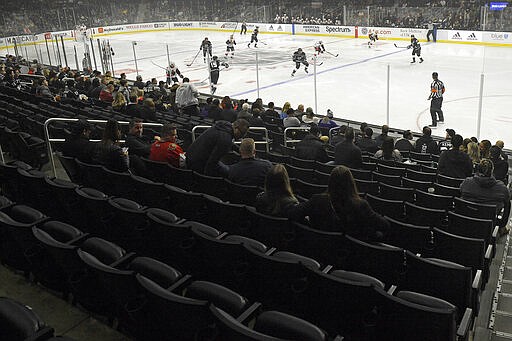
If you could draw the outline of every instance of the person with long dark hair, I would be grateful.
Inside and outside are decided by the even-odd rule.
[[[401,162],[402,158],[401,154],[399,150],[394,148],[394,141],[392,137],[385,137],[382,142],[381,149],[379,150],[375,153],[375,157],[378,159],[388,160],[397,162]]]
[[[109,118],[105,126],[102,139],[96,146],[93,156],[93,161],[104,166],[109,169],[114,171],[123,172],[128,171],[129,167],[129,160],[127,148],[122,148],[119,146],[119,142],[121,135],[120,127],[117,121]]]
[[[255,206],[258,212],[270,215],[284,217],[289,217],[298,203],[298,201],[294,195],[290,183],[289,177],[285,166],[281,164],[275,164],[266,175],[265,184],[265,190],[257,196]]]
[[[368,202],[360,197],[352,174],[347,166],[338,166],[331,171],[327,192],[313,195],[310,200],[297,206],[293,213],[293,218],[300,220],[308,219],[311,227],[320,230],[334,232],[342,232],[361,240],[366,241],[376,241],[383,240],[386,231],[389,225],[387,220],[372,210]]]

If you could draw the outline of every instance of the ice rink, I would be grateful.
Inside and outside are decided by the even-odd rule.
[[[422,43],[423,63],[410,64],[412,50],[393,46],[407,46],[408,42],[379,40],[374,47],[368,48],[366,39],[348,39],[321,37],[327,50],[338,57],[327,54],[319,55],[316,68],[317,100],[317,113],[324,114],[329,107],[336,117],[385,125],[387,118],[387,75],[389,66],[390,126],[418,131],[431,122],[427,98],[429,94],[432,72],[436,71],[446,87],[443,109],[445,116],[445,124],[438,127],[433,133],[444,136],[444,128],[452,128],[465,137],[477,136],[477,120],[479,109],[480,81],[483,75],[482,121],[480,139],[489,139],[493,143],[498,139],[504,140],[506,148],[512,148],[512,49],[504,47],[488,47],[475,45]],[[164,32],[115,35],[101,39],[108,39],[115,52],[113,59],[116,75],[124,71],[130,80],[136,77],[132,42],[136,40],[135,51],[137,56],[139,72],[145,80],[155,77],[159,80],[165,80],[164,68],[167,63],[166,43],[169,47],[170,56],[184,75],[190,78],[202,92],[209,93],[207,68],[201,53],[192,65],[187,67],[199,49],[202,39],[207,36],[213,45],[213,54],[226,61],[230,67],[221,71],[216,95],[255,100],[257,96],[256,52],[259,60],[259,95],[265,104],[270,101],[281,107],[288,100],[294,109],[299,104],[315,109],[314,66],[310,65],[309,74],[304,74],[303,67],[291,78],[294,63],[290,60],[293,53],[300,46],[306,53],[309,60],[313,58],[313,44],[320,38],[311,36],[260,34],[258,48],[246,47],[251,35],[234,34],[237,43],[234,58],[223,59],[229,32],[170,31]],[[83,51],[83,44],[75,43],[78,51]]]

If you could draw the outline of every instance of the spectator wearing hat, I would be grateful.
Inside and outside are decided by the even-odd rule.
[[[328,108],[326,116],[321,119],[318,124],[318,125],[321,130],[323,135],[328,135],[329,130],[338,126],[336,122],[333,119],[333,112],[329,109]]]
[[[446,135],[444,140],[439,142],[439,149],[441,153],[444,151],[449,150],[452,146],[452,139],[455,135],[456,134],[454,130],[452,129],[446,129]]]
[[[379,148],[376,142],[373,138],[373,131],[370,127],[366,127],[364,131],[364,136],[363,136],[356,140],[356,145],[360,148],[362,152],[370,152],[368,153],[374,154]]]
[[[91,131],[91,127],[89,123],[85,120],[80,120],[74,124],[71,129],[71,134],[67,137],[65,142],[62,146],[62,152],[64,156],[74,157],[84,162],[90,163],[95,144],[89,141],[89,136]]]
[[[318,161],[324,163],[329,161],[329,158],[325,148],[325,144],[320,138],[321,132],[317,124],[312,123],[310,127],[309,134],[304,137],[303,140],[298,143],[295,148],[295,152],[297,157],[302,159]]]
[[[499,181],[493,176],[494,166],[492,161],[488,159],[482,159],[479,165],[477,173],[473,177],[469,177],[464,180],[460,187],[462,199],[483,204],[497,205],[497,213],[504,209],[501,219],[497,222],[500,227],[499,234],[504,234],[508,233],[508,229],[506,227],[510,211],[510,197],[508,189],[502,181]]]
[[[438,168],[438,172],[439,174],[455,178],[465,178],[472,175],[473,169],[472,161],[468,154],[460,150],[460,146],[463,144],[463,139],[461,135],[455,134],[451,140],[451,148],[442,152],[439,159]]]
[[[397,140],[394,147],[400,151],[408,151],[406,152],[414,151],[415,143],[413,139],[413,135],[411,131],[409,130],[405,130],[402,135],[402,137]]]

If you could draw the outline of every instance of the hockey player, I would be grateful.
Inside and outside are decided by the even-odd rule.
[[[225,58],[227,59],[229,53],[231,52],[231,58],[235,57],[234,56],[234,45],[236,45],[236,41],[234,39],[233,35],[230,35],[230,37],[226,42],[226,47]]]
[[[414,35],[411,35],[411,43],[408,47],[408,49],[412,48],[412,59],[411,63],[415,63],[416,62],[415,57],[415,55],[419,57],[420,61],[418,62],[421,63],[424,61],[422,57],[421,56],[421,48],[420,44],[417,39]]]
[[[321,40],[317,42],[314,45],[315,52],[318,54],[324,53],[325,52],[325,48],[322,41]]]
[[[370,31],[368,36],[369,38],[368,46],[369,48],[378,40],[378,36],[377,33],[375,33],[371,31]]]
[[[209,67],[210,71],[211,89],[211,93],[214,94],[216,90],[216,85],[218,81],[219,77],[220,70],[220,66],[224,66],[226,68],[230,66],[227,63],[219,61],[217,56],[213,56],[211,61],[210,62]]]
[[[254,47],[258,48],[257,47],[258,40],[257,36],[259,32],[259,26],[255,26],[255,28],[252,33],[251,38],[251,39],[250,43],[249,42],[247,46],[249,47],[251,46],[249,45],[254,42]]]
[[[183,79],[184,77],[176,66],[174,62],[171,62],[169,66],[166,69],[166,82],[169,86],[171,83],[171,81],[175,83],[179,82],[178,81],[178,76]]]
[[[247,32],[247,26],[246,22],[242,22],[241,27],[240,35],[244,34],[244,36]]]
[[[211,58],[212,56],[212,45],[210,41],[209,41],[207,37],[205,37],[200,46],[200,50],[204,51],[203,52],[203,56],[205,64],[206,62],[206,58],[207,52]]]
[[[292,72],[291,76],[293,77],[298,69],[299,69],[301,64],[302,64],[306,67],[304,69],[305,73],[308,73],[308,68],[309,64],[307,60],[305,52],[303,52],[301,48],[298,48],[298,50],[294,52],[293,56],[292,57],[293,62],[295,62],[295,68]]]

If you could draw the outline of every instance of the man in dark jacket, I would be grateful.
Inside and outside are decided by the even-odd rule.
[[[246,138],[242,140],[240,147],[240,152],[241,160],[237,163],[229,167],[228,179],[238,184],[263,187],[266,175],[272,166],[272,163],[267,160],[264,160],[255,158],[256,150],[254,140],[251,138]]]
[[[148,157],[151,149],[151,141],[147,137],[143,135],[143,121],[140,119],[132,119],[129,124],[129,131],[126,135],[125,140],[125,144],[129,149],[130,156],[137,155],[141,157]]]
[[[340,165],[344,165],[347,167],[356,169],[362,167],[362,154],[360,148],[354,144],[354,131],[352,127],[347,127],[345,133],[345,140],[338,143],[335,147],[335,164]]]
[[[357,142],[357,146],[362,150],[360,151],[365,151],[370,153],[373,154],[379,149],[375,140],[374,141],[372,137],[373,135],[373,131],[370,127],[366,127],[364,131],[364,136],[359,138],[356,142]]]
[[[302,141],[297,144],[295,148],[295,152],[297,157],[302,159],[318,161],[324,163],[329,161],[329,158],[325,148],[325,144],[320,139],[321,133],[318,124],[311,124],[309,134],[304,137]]]
[[[414,151],[415,147],[415,144],[413,140],[413,135],[411,131],[406,129],[403,133],[403,137],[398,139],[395,144],[395,148],[399,150],[400,151],[408,151],[406,152]]]
[[[233,139],[238,139],[244,136],[247,132],[249,128],[249,123],[242,118],[231,123],[226,121],[219,121],[212,127],[207,130],[196,139],[189,147],[187,151],[187,168],[206,175],[221,176],[227,176],[228,170],[227,166],[220,162],[221,158],[232,150],[233,144]]]
[[[416,141],[415,152],[419,153],[428,154],[439,154],[439,149],[437,144],[433,139],[431,136],[431,129],[427,126],[426,125],[423,129],[423,136],[421,137]]]
[[[482,159],[479,165],[478,172],[472,177],[466,178],[460,187],[462,199],[474,202],[485,204],[496,205],[498,212],[504,209],[502,219],[498,221],[501,234],[508,232],[506,228],[510,211],[510,197],[508,189],[504,183],[495,179],[493,175],[494,166],[491,160],[487,159]]]
[[[67,139],[66,137],[66,142],[62,146],[62,152],[64,156],[75,157],[80,160],[84,162],[90,163],[95,146],[95,144],[89,141],[89,135],[91,131],[91,127],[89,123],[85,120],[80,120],[71,128],[71,134]]]
[[[136,94],[130,94],[129,97],[129,102],[125,110],[125,115],[135,118],[137,117],[141,117],[142,110],[142,106],[138,103],[138,98]]]
[[[378,148],[381,148],[383,142],[388,136],[389,130],[389,126],[387,125],[383,125],[381,129],[381,134],[378,135],[375,140],[376,143]]]
[[[463,144],[463,139],[461,135],[456,134],[451,138],[451,142],[452,148],[448,150],[443,151],[440,156],[438,166],[438,172],[443,175],[456,178],[465,178],[471,176],[473,168],[471,159],[468,154],[459,150],[459,147]]]

